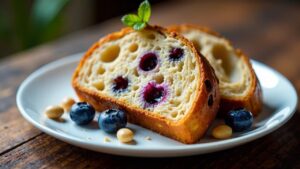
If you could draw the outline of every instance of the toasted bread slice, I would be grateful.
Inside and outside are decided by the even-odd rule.
[[[234,48],[228,40],[222,37],[217,33],[212,31],[207,28],[190,25],[180,25],[178,26],[170,26],[168,30],[179,32],[185,37],[192,42],[199,52],[204,55],[214,69],[218,79],[219,79],[219,85],[221,96],[221,101],[220,106],[219,113],[222,117],[227,112],[233,109],[240,108],[242,107],[247,109],[252,112],[253,115],[257,115],[261,111],[262,107],[262,94],[261,87],[259,81],[256,76],[248,57],[243,54],[240,50]]]
[[[130,28],[125,28],[118,32],[110,34],[97,42],[89,49],[81,60],[73,76],[72,84],[77,94],[81,100],[89,102],[99,111],[110,108],[119,108],[126,111],[130,122],[135,123],[164,135],[172,138],[184,143],[194,143],[204,134],[208,127],[215,117],[219,106],[220,96],[216,77],[212,68],[204,57],[200,55],[191,43],[183,37],[174,32],[170,32],[160,27],[155,26],[153,27],[149,26],[141,31],[135,31]]]

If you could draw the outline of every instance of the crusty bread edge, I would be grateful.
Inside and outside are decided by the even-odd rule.
[[[147,29],[152,29],[182,41],[186,45],[190,48],[195,55],[200,55],[195,59],[199,65],[199,72],[201,72],[201,77],[198,83],[200,84],[196,92],[195,101],[192,105],[190,110],[187,115],[178,121],[172,121],[165,118],[142,109],[138,110],[138,109],[121,101],[112,99],[109,97],[105,97],[85,87],[80,85],[77,81],[78,74],[84,63],[91,55],[93,51],[104,43],[118,39],[133,31],[131,28],[125,28],[118,32],[113,33],[101,39],[92,46],[85,54],[81,60],[73,75],[72,81],[72,85],[81,101],[87,101],[95,107],[97,111],[102,111],[109,108],[120,108],[127,111],[129,121],[133,123],[138,124],[146,128],[150,129],[159,133],[177,140],[183,143],[191,144],[197,142],[205,133],[207,129],[214,119],[219,108],[220,96],[217,80],[213,70],[206,59],[195,49],[192,43],[179,34],[157,26],[148,26]],[[213,87],[212,91],[208,92],[203,82],[208,79],[210,80]],[[210,94],[211,96],[212,94],[214,102],[212,106],[208,106],[207,102]]]
[[[235,49],[235,51],[236,55],[246,63],[250,71],[251,78],[252,80],[251,87],[248,93],[245,97],[239,99],[235,98],[223,97],[221,95],[221,99],[219,111],[218,115],[220,116],[224,116],[227,112],[233,109],[240,108],[245,108],[250,111],[251,111],[254,116],[258,115],[262,110],[263,105],[262,98],[262,92],[260,83],[253,69],[249,59],[240,49]],[[169,30],[179,32],[190,29],[197,29],[203,32],[205,32],[214,36],[221,38],[226,41],[232,46],[233,46],[231,42],[224,37],[222,36],[218,33],[206,27],[199,26],[190,24],[183,24],[181,25],[172,25],[168,27]]]

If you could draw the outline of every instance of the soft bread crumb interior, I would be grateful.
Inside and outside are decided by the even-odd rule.
[[[199,87],[200,69],[196,61],[196,56],[192,53],[191,49],[175,38],[169,37],[154,31],[148,30],[137,32],[132,32],[119,39],[105,43],[93,52],[91,57],[87,59],[79,73],[78,82],[82,85],[94,91],[106,96],[112,97],[125,102],[137,108],[144,109],[166,118],[176,121],[182,119],[189,111],[195,99],[196,94]],[[162,102],[154,106],[146,107],[141,98],[142,96],[143,87],[147,85],[150,81],[154,81],[158,84],[163,84],[167,86],[168,93],[166,99]],[[153,52],[157,54],[158,58],[158,67],[151,71],[146,72],[139,69],[139,64],[141,56],[148,52]],[[114,79],[119,76],[128,78],[129,84],[127,90],[119,93],[113,92],[112,87]],[[183,49],[184,53],[183,57],[177,61],[170,61],[169,54],[172,48],[179,48]]]
[[[250,71],[248,67],[244,62],[244,61],[237,56],[233,47],[229,43],[229,42],[222,38],[220,38],[199,30],[191,30],[193,29],[181,32],[186,38],[190,40],[201,54],[205,56],[211,65],[214,69],[220,83],[219,84],[221,95],[221,97],[225,97],[232,98],[234,97],[239,98],[242,96],[246,96],[249,91],[251,84]]]

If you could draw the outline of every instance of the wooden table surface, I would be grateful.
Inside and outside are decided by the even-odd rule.
[[[155,168],[247,168],[300,168],[300,112],[299,105],[294,116],[283,126],[271,134],[252,142],[238,147],[223,151],[204,155],[176,158],[137,158],[117,156],[94,152],[73,146],[58,140],[41,132],[22,118],[16,106],[15,95],[19,85],[28,75],[41,66],[49,62],[68,55],[84,51],[96,40],[107,33],[118,30],[122,26],[118,17],[96,26],[64,37],[58,40],[24,52],[13,55],[0,62],[0,168],[95,168]],[[180,2],[171,2],[160,4],[154,7],[151,23],[166,25],[178,23],[194,23],[208,26],[220,32],[233,41],[234,45],[244,50],[246,54],[276,69],[287,77],[295,86],[299,95],[300,84],[300,4],[263,3],[208,3],[194,2],[188,3]]]

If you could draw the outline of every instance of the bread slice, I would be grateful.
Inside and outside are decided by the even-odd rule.
[[[93,105],[98,112],[110,108],[119,108],[127,111],[128,118],[130,122],[135,123],[164,135],[185,143],[194,143],[204,134],[208,127],[215,117],[219,106],[220,96],[216,77],[211,67],[205,58],[199,54],[192,44],[192,43],[176,33],[157,26],[149,26],[141,31],[135,31],[130,28],[125,28],[118,32],[109,35],[101,39],[97,42],[89,49],[81,60],[73,76],[72,84],[77,94],[81,100],[86,101]]]
[[[219,85],[221,96],[221,100],[220,107],[219,111],[221,116],[225,116],[223,115],[230,110],[243,107],[251,111],[253,115],[257,115],[261,111],[262,107],[262,93],[260,84],[256,76],[248,57],[243,54],[239,49],[234,49],[231,44],[228,40],[222,37],[217,33],[212,31],[207,28],[190,25],[181,25],[177,26],[170,26],[168,30],[179,32],[185,37],[192,42],[199,52],[205,56],[211,65],[214,69],[219,81]]]

